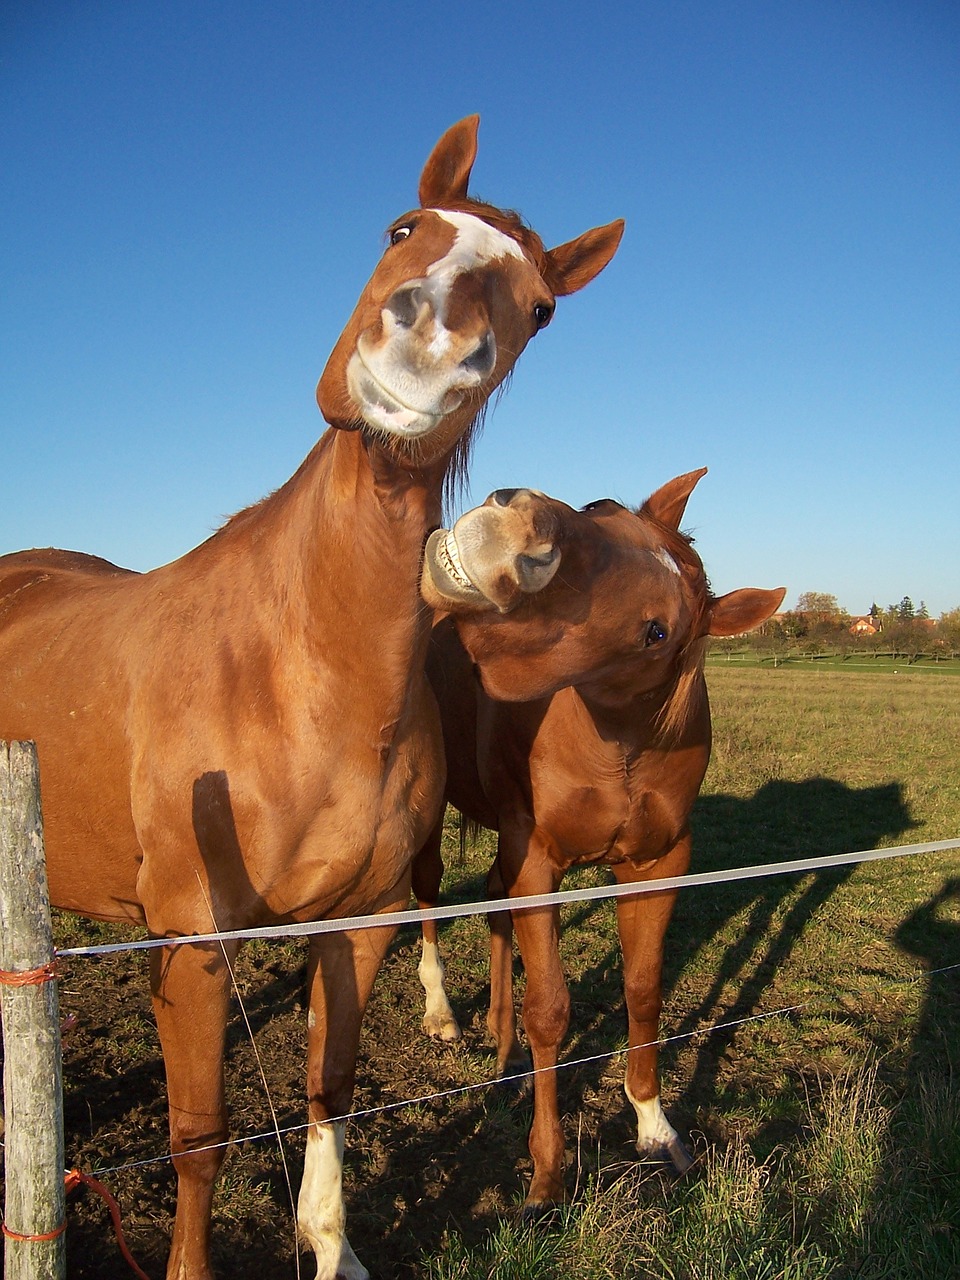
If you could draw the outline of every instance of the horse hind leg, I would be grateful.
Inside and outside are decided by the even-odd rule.
[[[490,935],[490,1000],[487,1019],[488,1031],[497,1048],[497,1077],[508,1082],[515,1076],[527,1076],[531,1065],[530,1058],[518,1039],[513,976],[513,926],[510,912],[502,911],[489,913],[487,918]],[[498,858],[492,866],[487,878],[487,897],[500,900],[507,894]],[[527,1083],[527,1079],[514,1083],[522,1086]]]
[[[458,1041],[462,1037],[462,1032],[446,993],[444,984],[445,970],[440,956],[437,939],[436,921],[424,921],[420,961],[418,967],[418,975],[425,992],[425,1010],[423,1020],[423,1030],[431,1037],[450,1043]]]
[[[424,1030],[429,1036],[448,1042],[455,1042],[461,1038],[462,1033],[444,986],[445,971],[439,952],[437,923],[433,920],[425,920],[422,926],[421,957],[418,967],[418,975],[425,992]],[[413,891],[421,910],[437,906],[443,870],[441,851],[442,820],[417,855],[412,866]]]

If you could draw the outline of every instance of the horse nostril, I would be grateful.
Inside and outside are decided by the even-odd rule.
[[[476,374],[482,379],[488,376],[493,370],[496,360],[496,344],[493,332],[488,330],[480,340],[474,349],[461,363],[464,368]]]
[[[491,494],[491,500],[493,504],[502,507],[508,507],[512,501],[521,490],[516,488],[510,489],[500,489]]]
[[[385,309],[389,311],[400,325],[408,328],[413,326],[425,301],[425,296],[422,286],[415,282],[400,286],[385,303]]]
[[[557,558],[559,552],[555,546],[550,545],[538,554],[524,553],[518,557],[518,562],[522,569],[528,573],[551,566]]]

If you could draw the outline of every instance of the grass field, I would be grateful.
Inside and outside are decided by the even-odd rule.
[[[516,1213],[529,1167],[525,1147],[530,1099],[494,1088],[430,1097],[490,1079],[494,1059],[484,1037],[485,946],[482,920],[456,920],[443,931],[449,987],[464,1026],[464,1041],[450,1048],[421,1039],[415,937],[401,934],[382,973],[365,1025],[358,1108],[428,1099],[355,1121],[348,1134],[348,1230],[359,1255],[380,1279],[674,1277],[695,1280],[960,1275],[960,968],[960,901],[960,854],[952,852],[806,875],[690,889],[682,893],[668,939],[663,1033],[671,1039],[662,1056],[664,1106],[697,1153],[696,1169],[681,1182],[632,1161],[632,1121],[621,1091],[625,1035],[613,910],[609,903],[567,908],[563,950],[574,1002],[568,1060],[613,1052],[560,1077],[569,1146],[571,1203],[551,1225],[525,1226]],[[720,660],[708,672],[715,727],[714,757],[694,817],[696,870],[960,837],[960,684],[945,672],[739,666]],[[81,1027],[67,1049],[67,1159],[89,1170],[148,1158],[165,1146],[162,1073],[141,966],[123,957],[71,967],[62,1002],[81,1013]],[[217,1261],[222,1275],[295,1275],[288,1195],[274,1143],[249,1143],[230,1150],[217,1209]],[[260,942],[245,949],[239,980],[281,1124],[300,1123],[303,1063],[302,950]],[[150,1164],[111,1174],[140,1264],[161,1275],[173,1190],[168,1165]],[[82,1200],[71,1212],[70,1280],[102,1280],[121,1271],[102,1234],[103,1210]],[[249,1042],[238,1025],[227,1066],[236,1132],[260,1132],[271,1124]],[[447,901],[479,897],[490,846],[484,839],[459,864],[451,832]],[[66,946],[103,930],[62,919],[57,940]],[[301,1144],[295,1134],[286,1145],[295,1180]],[[702,1028],[754,1018],[708,1035]]]

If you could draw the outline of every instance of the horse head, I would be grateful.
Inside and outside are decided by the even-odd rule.
[[[388,444],[394,456],[421,464],[447,456],[472,425],[491,393],[507,376],[529,339],[552,319],[556,297],[579,290],[601,271],[616,251],[623,231],[622,219],[595,229],[549,251],[517,215],[473,199],[466,190],[477,149],[478,116],[470,116],[448,129],[426,162],[419,184],[420,207],[399,217],[387,230],[387,247],[328,361],[316,390],[320,410],[331,426],[366,429]]]
[[[572,684],[593,703],[614,708],[627,708],[635,699],[675,688],[681,675],[700,672],[706,636],[727,636],[751,630],[773,615],[786,591],[743,588],[714,598],[699,556],[679,529],[688,498],[706,468],[683,475],[662,486],[635,512],[608,498],[578,510],[532,489],[498,490],[481,506],[463,514],[450,530],[435,531],[426,545],[421,594],[434,609],[449,614],[489,696],[502,701],[527,701]]]

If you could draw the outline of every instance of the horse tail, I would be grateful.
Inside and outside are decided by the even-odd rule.
[[[465,861],[468,838],[471,842],[475,842],[483,828],[480,823],[466,817],[463,813],[458,811],[458,817],[459,853],[461,862]]]

